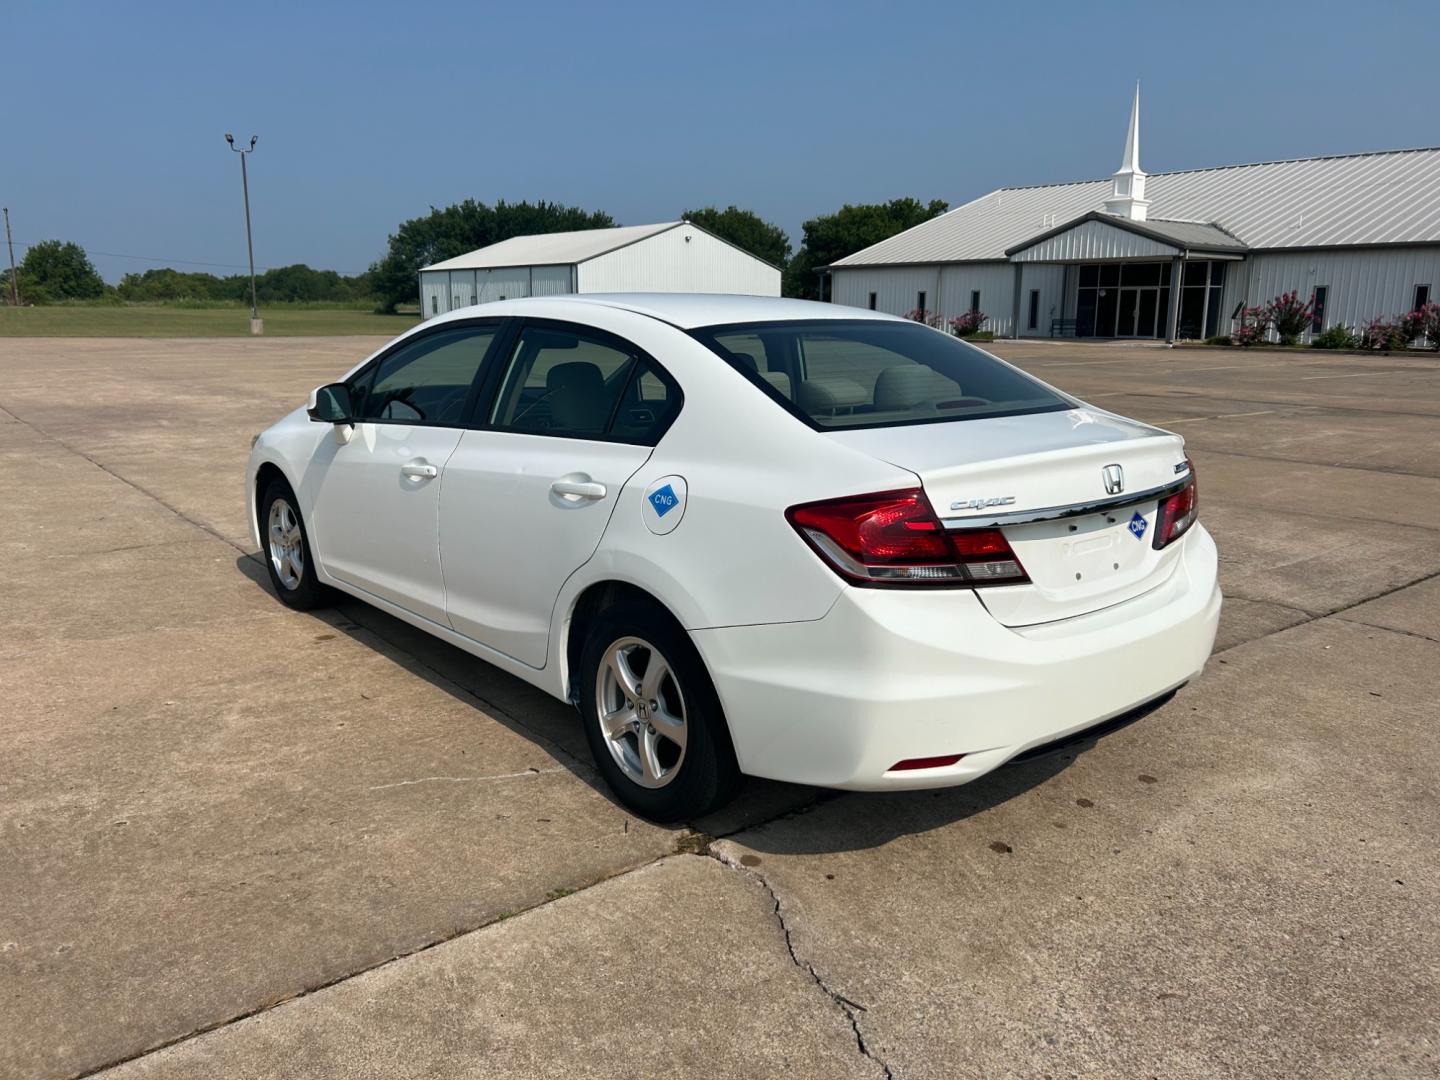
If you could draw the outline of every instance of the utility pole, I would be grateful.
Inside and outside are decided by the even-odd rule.
[[[18,308],[20,301],[18,286],[18,276],[14,257],[13,244],[7,208],[3,208],[6,235],[11,272],[11,281],[12,303]]]
[[[252,307],[250,325],[251,335],[263,335],[263,324],[258,315],[258,308],[254,265],[250,210],[248,198],[248,177],[246,163],[246,158],[254,149],[259,137],[252,135],[248,148],[239,148],[235,146],[233,134],[227,133],[225,138],[232,151],[240,154],[242,167],[242,181],[251,284]]]

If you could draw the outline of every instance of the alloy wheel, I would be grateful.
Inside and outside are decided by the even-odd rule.
[[[606,647],[596,676],[596,717],[611,757],[629,780],[644,788],[661,788],[673,781],[684,761],[688,732],[684,696],[671,665],[655,646],[638,637],[623,637]]]
[[[269,554],[272,567],[282,586],[289,591],[299,587],[304,574],[304,545],[298,515],[286,499],[278,498],[272,502],[268,517]]]

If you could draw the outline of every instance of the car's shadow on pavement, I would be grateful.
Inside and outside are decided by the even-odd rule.
[[[769,853],[826,853],[878,847],[898,837],[932,830],[1004,803],[1048,780],[1109,732],[1130,723],[1163,704],[1163,700],[1092,731],[1084,737],[1026,761],[1011,763],[972,783],[957,788],[901,793],[849,793],[750,778],[730,805],[691,824],[694,829],[711,837],[724,837],[745,829],[744,844]],[[574,708],[488,663],[362,601],[343,595],[334,606],[307,613],[389,659],[400,667],[480,711],[509,730],[536,743],[565,768],[616,806],[620,805],[593,766],[589,749]],[[273,599],[273,588],[258,553],[237,558],[236,569]],[[821,804],[839,800],[853,802],[855,813],[811,815]],[[752,828],[782,818],[787,818],[785,828]]]

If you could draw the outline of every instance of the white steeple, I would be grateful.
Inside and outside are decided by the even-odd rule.
[[[1139,221],[1146,221],[1149,202],[1144,198],[1146,175],[1140,167],[1139,154],[1139,127],[1140,89],[1137,81],[1129,122],[1124,153],[1121,166],[1114,175],[1112,196],[1106,200],[1104,208],[1106,213]]]

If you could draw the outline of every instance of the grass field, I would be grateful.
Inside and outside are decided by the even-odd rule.
[[[137,306],[96,306],[74,306],[0,307],[0,337],[201,337],[246,336],[249,331],[249,309],[229,307]],[[296,306],[261,309],[266,336],[397,335],[417,323],[416,315],[379,315],[359,309],[331,309]]]

